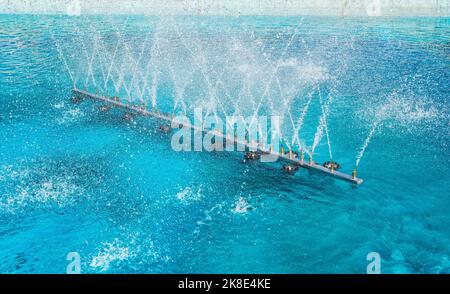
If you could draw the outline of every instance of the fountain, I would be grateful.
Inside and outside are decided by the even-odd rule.
[[[175,122],[202,133],[212,132],[208,127],[178,122],[175,117],[180,114],[192,118],[195,107],[201,105],[207,106],[202,117],[224,118],[231,115],[242,119],[246,117],[254,118],[270,113],[280,116],[282,127],[279,135],[282,139],[280,146],[271,144],[266,147],[260,142],[237,141],[219,132],[214,133],[215,140],[232,141],[254,151],[246,154],[249,160],[263,154],[277,155],[285,164],[283,169],[290,173],[295,173],[299,167],[315,170],[360,185],[363,179],[337,171],[333,158],[328,119],[334,94],[329,93],[325,102],[322,96],[322,80],[327,78],[323,75],[309,74],[303,79],[304,67],[300,61],[286,56],[298,36],[299,23],[290,33],[290,37],[281,51],[271,57],[253,42],[235,38],[228,44],[216,36],[205,37],[195,30],[182,30],[175,21],[171,21],[169,28],[164,28],[168,21],[163,19],[155,26],[149,26],[144,36],[124,34],[126,28],[130,23],[127,18],[120,30],[112,19],[107,25],[113,28],[114,34],[105,36],[101,28],[87,16],[82,16],[84,25],[74,25],[77,33],[73,40],[82,48],[85,56],[73,55],[70,61],[65,54],[74,48],[62,48],[71,44],[67,41],[63,44],[52,34],[55,46],[74,86],[73,92],[76,99],[87,98],[101,102],[105,111],[113,106],[125,109],[127,113],[149,116],[162,120],[163,127]],[[318,123],[311,147],[299,136],[308,115],[318,116]],[[326,136],[330,165],[322,166],[315,163],[313,157],[320,142]],[[259,125],[256,132],[260,141],[277,134],[264,134]],[[357,160],[357,166],[371,138],[363,146]],[[320,113],[313,113],[311,107],[317,100]],[[246,131],[251,131],[256,121],[252,119]],[[79,79],[84,79],[83,90],[79,88]],[[305,153],[310,157],[306,164],[304,157]],[[160,130],[166,133],[170,130],[165,127]]]

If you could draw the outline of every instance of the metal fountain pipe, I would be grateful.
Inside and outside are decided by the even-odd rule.
[[[309,169],[329,175],[341,180],[347,181],[359,185],[364,181],[356,176],[356,167],[351,176],[350,175],[337,171],[331,172],[328,168],[318,165],[313,162],[313,154],[310,153],[309,164],[303,164],[303,149],[301,159],[291,158],[287,155],[283,153],[278,153],[273,150],[273,145],[271,145],[268,153],[274,155],[278,156],[279,160],[307,169]],[[108,103],[118,107],[133,111],[143,115],[149,116],[169,122],[173,120],[169,115],[161,114],[158,108],[156,113],[148,110],[128,104],[123,103],[120,99],[112,99],[107,97],[103,97],[81,90],[74,88],[73,93],[80,96]],[[207,132],[208,131],[190,124],[183,125],[197,131]],[[244,145],[248,148],[250,146],[248,142],[244,142],[236,141],[236,143]],[[267,151],[257,146],[257,151],[263,152],[267,152]],[[224,137],[222,133],[217,133],[218,136]]]

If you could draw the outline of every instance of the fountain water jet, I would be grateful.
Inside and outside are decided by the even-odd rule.
[[[374,136],[375,132],[380,125],[381,127],[382,121],[381,119],[376,119],[372,125],[371,129],[362,146],[357,156],[355,167],[355,170],[359,165],[359,163],[363,156],[367,148],[370,143],[373,136]]]
[[[177,25],[172,26],[177,34],[164,34],[161,26],[147,31],[144,38],[138,38],[134,52],[131,50],[129,37],[125,32],[128,22],[128,17],[121,30],[111,23],[115,31],[114,36],[103,37],[100,30],[96,30],[90,21],[86,22],[90,27],[94,37],[84,43],[80,26],[78,40],[83,47],[87,58],[80,60],[81,70],[87,70],[85,83],[86,91],[79,91],[73,77],[75,92],[84,97],[88,97],[105,102],[112,101],[114,105],[148,115],[153,112],[156,117],[167,117],[159,110],[168,109],[174,114],[181,107],[183,114],[192,115],[189,111],[196,105],[204,105],[207,98],[206,116],[212,114],[217,121],[220,116],[235,115],[242,119],[249,113],[252,119],[247,131],[251,130],[253,124],[257,121],[256,116],[268,111],[279,116],[283,125],[278,132],[282,138],[282,146],[271,146],[272,150],[284,148],[282,159],[300,166],[321,171],[329,174],[329,170],[324,169],[312,162],[306,167],[299,157],[306,153],[311,157],[324,134],[327,138],[329,155],[332,160],[332,149],[327,119],[333,99],[333,94],[324,104],[320,87],[316,84],[321,112],[313,144],[310,148],[301,139],[299,133],[312,104],[314,89],[305,96],[301,91],[303,86],[318,82],[314,77],[316,66],[306,72],[306,77],[299,75],[302,62],[298,63],[296,58],[286,56],[298,33],[299,24],[278,56],[261,53],[262,48],[255,49],[251,43],[245,44],[238,38],[232,39],[232,48],[223,45],[223,39],[202,41],[201,36],[194,37],[192,31],[182,32]],[[86,89],[91,86],[97,91],[107,93],[112,82],[115,97],[124,97],[124,100],[93,94]],[[256,136],[264,142],[270,136],[278,134],[264,134],[259,125]],[[305,102],[300,108],[294,104],[301,97],[307,97]],[[148,101],[152,106],[152,112],[146,110]],[[342,174],[337,174],[337,177],[349,180]],[[351,182],[360,183],[360,179],[350,179]],[[85,45],[91,45],[91,55]],[[326,79],[327,75],[320,75],[319,79]],[[146,47],[151,40],[152,47]],[[301,154],[295,151],[297,145]],[[66,62],[68,71],[71,67]]]
[[[329,151],[330,159],[332,159],[331,144],[329,137],[328,132],[327,118],[329,113],[329,107],[333,100],[333,96],[329,94],[329,98],[327,103],[324,107],[323,103],[322,98],[320,87],[318,84],[319,101],[321,108],[322,114],[319,119],[319,123],[315,134],[313,144],[311,148],[311,154],[314,154],[316,148],[322,139],[324,130],[327,138],[328,149]]]

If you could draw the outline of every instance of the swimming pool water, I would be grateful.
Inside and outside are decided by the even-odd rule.
[[[207,73],[223,65],[247,66],[239,54],[252,46],[262,49],[258,56],[273,60],[281,56],[285,63],[293,62],[307,69],[302,76],[279,75],[289,81],[301,81],[305,86],[294,95],[302,106],[312,80],[324,73],[332,78],[321,81],[324,93],[333,93],[328,123],[335,158],[343,165],[344,171],[351,172],[357,155],[381,109],[387,104],[390,110],[372,138],[358,168],[358,175],[366,181],[359,187],[304,170],[290,177],[273,164],[246,164],[239,153],[173,152],[169,135],[160,134],[156,120],[138,118],[135,124],[123,122],[120,110],[100,114],[95,103],[70,104],[72,83],[55,45],[55,39],[60,41],[71,68],[79,66],[79,74],[87,64],[80,43],[73,42],[89,21],[112,47],[118,39],[110,23],[118,24],[134,55],[140,48],[132,45],[154,29],[160,20],[149,17],[97,16],[74,18],[63,16],[0,15],[0,273],[66,273],[67,253],[76,251],[81,255],[81,273],[366,273],[368,252],[378,252],[382,257],[382,273],[450,273],[450,224],[449,67],[450,26],[448,18],[349,19],[310,17],[208,17],[172,20],[185,32],[195,32],[195,41],[203,45]],[[206,88],[197,75],[186,91],[187,103],[200,102]],[[170,101],[174,85],[163,80],[171,71],[161,67],[161,82],[157,90],[161,101]],[[310,145],[317,126],[317,120],[312,116],[301,135]],[[327,160],[327,144],[324,138],[318,147],[318,161]],[[280,54],[296,26],[298,32],[286,55]],[[245,97],[236,98],[243,112],[252,109]],[[175,43],[162,43],[171,51]],[[250,69],[247,77],[251,79],[257,74]],[[96,37],[85,32],[84,39]],[[311,112],[320,111],[316,103]]]

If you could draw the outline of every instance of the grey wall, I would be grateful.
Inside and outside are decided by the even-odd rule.
[[[323,15],[348,16],[449,16],[449,0],[108,0],[0,0],[0,13],[66,13],[69,2],[80,3],[82,14],[104,13],[111,14],[123,13],[128,14],[202,14],[217,15]],[[77,7],[72,5],[70,9]]]

